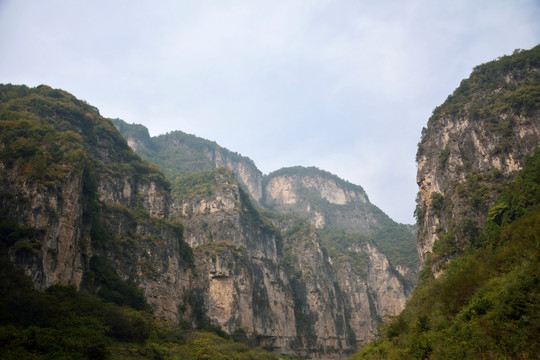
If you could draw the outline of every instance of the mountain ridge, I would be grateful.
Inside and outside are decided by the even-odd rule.
[[[337,226],[351,233],[367,234],[373,236],[377,244],[382,250],[391,254],[390,259],[394,266],[399,267],[401,272],[411,283],[415,284],[419,263],[415,248],[414,227],[397,223],[376,206],[371,203],[364,189],[327,171],[314,167],[297,166],[278,169],[268,174],[262,174],[251,159],[239,156],[232,161],[218,163],[210,161],[216,156],[225,158],[232,154],[237,154],[212,142],[193,135],[186,134],[179,131],[148,138],[148,131],[143,125],[127,124],[124,120],[116,119],[114,124],[125,137],[128,143],[147,143],[147,147],[134,149],[145,159],[156,164],[176,163],[176,169],[183,169],[176,172],[165,171],[171,181],[185,173],[197,171],[187,166],[181,156],[177,162],[174,152],[168,160],[163,156],[158,157],[147,149],[155,147],[151,139],[159,139],[160,144],[167,143],[168,137],[174,144],[167,146],[185,149],[190,148],[190,154],[198,154],[198,158],[208,159],[207,166],[224,166],[231,170],[258,206],[308,218],[312,225],[320,229],[326,226]],[[201,143],[213,145],[212,156],[205,148]],[[175,133],[182,134],[185,143],[178,143]],[[135,135],[144,129],[141,140]],[[249,167],[252,170],[248,173],[244,170]]]
[[[111,121],[102,117],[98,110],[64,91],[44,86],[29,88],[24,86],[0,85],[0,230],[3,235],[0,256],[29,276],[35,290],[52,291],[58,286],[72,287],[75,294],[85,292],[121,306],[129,306],[138,311],[151,311],[162,321],[195,329],[210,329],[224,336],[236,336],[251,344],[284,354],[307,356],[317,359],[337,359],[351,354],[371,340],[377,321],[387,313],[396,314],[403,306],[411,288],[375,244],[359,237],[349,238],[358,246],[336,249],[330,257],[319,232],[307,219],[259,208],[251,195],[262,188],[262,174],[248,162],[205,141],[189,143],[200,147],[198,152],[182,148],[182,134],[174,133],[174,152],[182,149],[188,154],[176,169],[189,166],[208,170],[179,173],[172,179],[167,179],[162,171],[133,152]],[[148,134],[142,126],[133,130],[142,140],[131,144],[148,145]],[[32,351],[32,344],[21,344],[12,351]],[[261,186],[244,187],[252,179]],[[104,353],[117,350],[105,347]]]

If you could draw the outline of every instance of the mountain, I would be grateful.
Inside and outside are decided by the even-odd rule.
[[[232,355],[242,351],[258,358],[276,358],[271,354],[249,349],[244,343],[228,348],[221,339],[200,330],[211,331],[225,339],[235,339],[279,353],[321,359],[343,358],[371,340],[379,319],[401,312],[413,286],[386,255],[376,237],[377,227],[367,234],[351,233],[337,227],[316,228],[308,218],[264,208],[263,176],[250,160],[202,139],[176,131],[153,139],[145,128],[103,118],[97,109],[66,92],[45,86],[33,88],[0,84],[0,207],[1,261],[0,286],[5,294],[0,301],[0,345],[11,358],[52,357],[106,358],[111,356],[169,358],[196,353],[212,358],[222,349]],[[351,186],[325,173],[319,185],[326,188],[335,182],[333,200]],[[142,153],[161,160],[164,172],[135,154],[128,144]],[[131,135],[124,140],[116,127]],[[50,320],[39,314],[52,313]],[[23,308],[32,310],[25,316]]]
[[[540,332],[540,282],[538,270],[540,266],[540,149],[540,45],[528,51],[518,50],[513,54],[476,67],[473,72],[440,107],[436,108],[423,132],[417,155],[419,193],[416,214],[418,222],[418,245],[424,267],[420,275],[420,281],[401,315],[388,319],[381,327],[378,339],[364,349],[353,359],[493,359],[497,358],[520,359],[538,358],[540,344],[537,339]]]
[[[143,158],[159,166],[168,178],[174,181],[177,176],[223,167],[230,169],[255,202],[259,203],[262,196],[262,173],[257,168],[251,159],[230,151],[211,141],[178,131],[171,132],[151,138],[146,127],[136,124],[129,124],[119,119],[114,119],[113,123],[125,138],[131,148]]]
[[[363,189],[323,170],[301,167],[285,168],[264,176],[254,167],[253,162],[204,139],[176,131],[149,139],[147,130],[142,126],[117,119],[113,122],[136,152],[149,161],[162,166],[174,165],[176,170],[164,169],[173,184],[173,191],[182,207],[181,215],[186,228],[186,237],[192,246],[242,238],[247,233],[234,210],[241,195],[220,191],[234,182],[223,174],[216,178],[212,171],[200,172],[201,167],[191,168],[192,161],[185,161],[184,152],[188,152],[190,159],[198,158],[208,169],[225,167],[236,177],[243,176],[239,191],[245,191],[260,208],[261,217],[272,221],[282,235],[286,266],[292,274],[303,274],[291,279],[296,306],[295,311],[297,319],[310,318],[309,324],[296,329],[299,346],[294,347],[296,353],[314,354],[329,352],[345,354],[372,339],[377,324],[383,316],[400,313],[416,282],[419,262],[412,227],[396,223],[370,202]],[[288,225],[297,221],[302,223],[300,232],[291,232]],[[235,161],[214,162],[215,154],[220,158],[235,157]],[[218,321],[221,326],[233,320],[225,318]],[[258,188],[261,183],[262,192],[253,193],[252,189]],[[313,276],[322,276],[319,280],[313,286]],[[322,268],[312,269],[313,262],[320,264]],[[246,167],[251,167],[250,176],[246,176]],[[319,325],[315,319],[324,320],[324,325]],[[253,244],[241,244],[249,249]],[[179,150],[164,152],[166,148]],[[227,308],[239,307],[234,303]],[[318,294],[314,298],[309,292]]]
[[[416,213],[419,231],[419,251],[422,261],[426,263],[429,253],[436,252],[438,256],[431,256],[432,269],[437,273],[444,264],[455,255],[459,255],[468,244],[475,242],[485,221],[489,210],[500,193],[502,186],[512,180],[522,167],[525,156],[532,153],[535,147],[539,145],[540,129],[538,102],[540,95],[539,79],[540,57],[540,46],[528,51],[522,51],[476,67],[469,78],[464,80],[442,105],[436,108],[423,131],[417,154],[418,171],[417,180],[419,187],[418,202]]]
[[[346,181],[328,172],[312,167],[293,167],[281,169],[264,176],[263,185],[263,199],[262,203],[265,207],[278,212],[300,216],[307,218],[312,225],[319,229],[332,228],[342,229],[347,234],[358,234],[368,236],[385,255],[399,273],[415,283],[419,264],[418,255],[414,245],[416,241],[413,230],[410,226],[396,223],[382,211],[370,202],[368,197],[362,187]],[[327,231],[327,236],[332,233]]]
[[[369,235],[393,265],[411,283],[415,283],[419,264],[415,243],[414,229],[410,226],[396,223],[370,201],[362,187],[348,182],[328,172],[312,167],[301,167],[283,168],[264,176],[250,158],[243,157],[220,146],[213,142],[177,131],[154,137],[150,137],[146,128],[137,124],[129,124],[117,118],[114,123],[130,145],[141,157],[163,168],[166,175],[173,183],[183,175],[221,167],[231,170],[242,186],[256,204],[263,208],[307,218],[312,225],[319,229],[329,226],[342,229],[349,233]]]
[[[139,347],[146,342],[153,346],[150,336],[165,335],[166,330],[151,319],[147,311],[151,308],[161,319],[176,320],[177,307],[186,295],[186,281],[193,270],[193,256],[190,248],[182,239],[182,226],[167,219],[170,200],[168,182],[157,168],[150,166],[133,153],[111,122],[102,118],[97,109],[63,91],[41,86],[32,89],[25,86],[0,85],[0,286],[2,290],[0,305],[1,352],[6,359],[43,358],[84,358],[103,359]],[[167,353],[156,348],[155,355]],[[177,332],[178,337],[188,333]],[[202,337],[192,334],[194,340]]]

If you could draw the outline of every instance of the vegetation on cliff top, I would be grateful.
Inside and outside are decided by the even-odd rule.
[[[421,283],[415,290],[405,309],[399,316],[387,319],[380,329],[379,339],[365,348],[352,359],[487,359],[501,358],[534,359],[540,352],[540,275],[540,154],[540,149],[533,156],[528,158],[524,168],[513,183],[506,187],[496,203],[490,210],[487,223],[480,234],[478,242],[470,245],[464,255],[450,263],[444,275],[433,279],[428,263],[421,275]]]
[[[381,210],[369,202],[353,201],[343,205],[339,204],[334,204],[323,198],[317,190],[301,187],[297,189],[301,199],[294,206],[298,206],[301,213],[308,204],[311,211],[319,211],[327,217],[330,228],[322,231],[325,245],[328,249],[342,248],[341,242],[346,238],[354,238],[361,242],[365,241],[369,238],[388,258],[394,266],[401,265],[414,271],[419,267],[420,263],[416,247],[416,241],[413,231],[406,225],[396,223]],[[326,180],[333,181],[342,189],[360,194],[369,199],[362,187],[346,181],[333,174],[315,167],[307,167],[298,166],[280,169],[265,176],[264,181],[266,185],[273,178],[282,176],[295,177],[322,178]],[[339,234],[339,225],[332,224],[333,219],[339,218],[339,214],[343,214],[345,218],[362,214],[366,217],[373,217],[376,228],[371,234],[353,234],[349,235]],[[348,234],[355,232],[347,229]],[[358,267],[363,267],[361,260]]]
[[[530,154],[538,144],[538,134],[540,123],[540,44],[530,50],[517,50],[512,54],[475,67],[469,78],[465,79],[443,104],[436,108],[423,131],[417,154],[421,192],[415,213],[419,230],[419,244],[434,244],[431,250],[428,245],[420,251],[432,251],[431,264],[435,272],[444,270],[449,260],[458,257],[478,241],[490,209],[506,184],[514,178],[526,154]]]
[[[136,124],[129,124],[120,119],[116,119],[112,121],[126,139],[131,137],[140,140],[145,145],[136,151],[146,160],[157,165],[162,169],[169,180],[173,182],[179,176],[207,170],[216,169],[215,157],[224,156],[235,162],[243,162],[257,171],[258,170],[252,160],[237,153],[228,150],[220,146],[216,143],[181,131],[174,131],[149,138],[148,131],[144,126]]]
[[[236,180],[230,171],[223,168],[209,170],[177,176],[173,184],[171,193],[174,200],[179,202],[183,201],[200,200],[210,198],[220,191],[224,191],[226,187],[236,184]]]
[[[481,119],[488,123],[492,122],[492,130],[502,130],[498,124],[497,117],[509,111],[516,116],[522,115],[527,116],[538,109],[538,100],[540,96],[540,52],[540,45],[528,50],[516,50],[513,55],[508,55],[475,67],[469,78],[463,80],[458,88],[450,95],[444,103],[436,108],[429,120],[427,132],[434,125],[438,118],[445,116],[468,117],[474,120]],[[428,134],[424,130],[423,138]],[[517,82],[521,83],[517,87]]]
[[[145,162],[127,146],[125,141],[109,120],[102,118],[96,108],[64,91],[55,89],[42,85],[35,88],[0,84],[0,141],[3,146],[0,150],[0,161],[9,168],[22,168],[24,172],[31,180],[41,182],[48,186],[52,186],[64,178],[67,173],[91,158],[93,159],[92,167],[94,171],[107,171],[113,174],[130,175],[144,180],[148,179],[156,182],[167,188],[168,183],[158,168]],[[85,151],[90,157],[86,156]]]
[[[516,50],[513,55],[504,56],[490,62],[476,66],[468,79],[463,80],[458,88],[448,97],[444,103],[435,108],[426,128],[422,129],[422,135],[416,157],[417,161],[425,152],[424,145],[428,138],[439,131],[439,119],[450,117],[457,119],[469,118],[474,121],[483,121],[485,132],[494,133],[502,139],[501,144],[492,150],[495,155],[503,155],[512,148],[512,128],[519,117],[529,117],[539,109],[540,89],[540,45],[537,46],[529,50]],[[448,157],[448,149],[441,149],[439,159],[443,168]]]

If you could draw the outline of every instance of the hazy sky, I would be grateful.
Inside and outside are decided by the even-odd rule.
[[[316,166],[364,187],[371,201],[399,222],[412,223],[417,189],[415,155],[421,131],[431,114],[477,65],[511,53],[517,48],[529,49],[540,42],[540,1],[454,0],[345,1],[287,0],[249,1],[205,0],[179,1],[60,1],[0,0],[0,82],[35,86],[44,84],[63,89],[99,108],[102,116],[146,125],[152,135],[179,130],[215,141],[222,146],[251,158],[264,173],[293,165]]]

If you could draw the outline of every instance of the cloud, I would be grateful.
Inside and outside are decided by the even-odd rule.
[[[411,223],[416,190],[414,157],[421,130],[434,107],[442,103],[474,66],[511,52],[516,48],[530,48],[540,41],[540,5],[535,1],[431,1],[425,0],[368,2],[347,0],[329,1],[141,1],[24,1],[4,0],[0,7],[0,81],[36,85],[43,83],[62,88],[98,107],[103,115],[146,125],[154,135],[178,129],[217,141],[221,145],[252,158],[265,173],[283,166],[313,165],[333,172],[345,179],[363,186],[373,202],[398,221]]]

